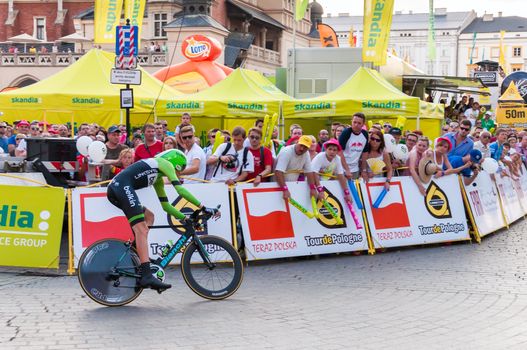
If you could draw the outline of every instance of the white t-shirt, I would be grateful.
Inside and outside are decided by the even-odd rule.
[[[351,128],[349,128],[344,130],[344,131],[339,138],[339,142],[343,150],[343,154],[346,162],[351,172],[359,172],[359,161],[363,151],[366,146],[368,142],[368,134],[364,129],[357,135],[353,133]]]
[[[312,161],[312,168],[314,172],[323,174],[332,175],[339,175],[344,173],[342,164],[341,159],[338,155],[330,162],[327,158],[325,152],[321,152],[315,156],[315,157]],[[320,180],[328,180],[333,179],[328,176],[320,175]]]
[[[285,173],[289,171],[302,170],[306,173],[312,172],[311,160],[308,152],[307,152],[300,156],[296,154],[295,149],[295,145],[291,145],[283,148],[278,155],[277,160],[275,171],[281,171]],[[285,181],[298,181],[299,173],[291,173],[289,174],[284,174]]]
[[[225,163],[220,161],[216,166],[213,171],[213,175],[210,181],[217,182],[224,182],[230,179],[234,179],[239,176],[240,171],[240,167],[242,167],[242,171],[246,171],[250,173],[254,171],[254,157],[250,151],[247,152],[247,162],[243,165],[241,164],[243,160],[244,148],[243,148],[236,152],[234,145],[226,143],[219,145],[215,152],[214,156],[218,157],[222,156],[227,145],[231,145],[228,151],[225,155],[233,155],[236,159],[231,163]]]
[[[188,174],[187,176],[198,179],[204,179],[206,171],[206,156],[203,150],[197,144],[193,144],[193,147],[189,151],[185,150],[185,154],[187,159],[187,165],[190,166],[194,159],[199,159],[200,163],[198,172],[193,174]],[[203,183],[199,181],[189,180],[186,179],[185,182],[186,184],[197,183]]]
[[[474,127],[478,116],[480,111],[479,110],[475,110],[471,108],[470,108],[466,110],[464,114],[471,123],[472,125],[472,127]]]

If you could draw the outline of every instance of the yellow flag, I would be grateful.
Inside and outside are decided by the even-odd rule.
[[[504,71],[507,75],[505,63],[506,65],[505,58],[505,50],[503,42],[504,41],[505,31],[501,30],[503,31],[500,31],[500,38],[499,57],[499,64],[502,68]]]
[[[295,3],[296,7],[295,16],[296,21],[300,21],[304,18],[309,2],[309,0],[294,0],[296,1]]]
[[[134,26],[138,26],[138,33],[140,39],[141,37],[142,26],[145,9],[146,0],[124,0],[124,19],[130,19],[130,25]]]
[[[94,23],[94,30],[95,28],[94,39],[94,43],[115,43],[115,29],[119,24],[122,11],[123,0],[95,0]]]
[[[387,50],[392,20],[394,0],[364,0],[364,20],[363,43],[363,62],[371,62],[375,65],[381,66],[386,64]]]

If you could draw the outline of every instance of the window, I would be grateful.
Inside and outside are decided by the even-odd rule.
[[[163,27],[168,23],[167,19],[169,14],[165,13],[157,13],[155,14],[154,15],[154,37],[158,38],[161,37],[166,37],[166,33]]]
[[[45,30],[46,24],[45,17],[35,17],[34,20],[34,35],[37,39],[45,41],[47,40],[46,35],[46,28]]]
[[[327,93],[327,79],[315,79],[315,93],[321,93],[319,94]]]
[[[522,47],[513,47],[513,57],[522,57]]]
[[[449,74],[449,65],[448,63],[445,63],[441,64],[441,74],[444,76],[448,76]]]
[[[523,65],[521,64],[511,64],[511,71],[514,72],[523,70]]]
[[[299,85],[299,87],[298,92],[304,94],[309,93],[309,94],[313,92],[312,87],[312,80],[310,79],[299,79],[298,83]]]
[[[491,58],[496,59],[500,58],[499,57],[499,51],[500,53],[499,47],[492,47],[491,50]]]

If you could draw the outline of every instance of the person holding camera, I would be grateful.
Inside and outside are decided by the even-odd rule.
[[[207,161],[207,165],[216,165],[210,182],[224,182],[228,185],[232,185],[238,182],[246,180],[248,176],[248,174],[254,172],[254,158],[248,147],[243,147],[246,136],[246,132],[244,128],[240,126],[234,128],[231,139],[233,143],[224,143],[220,145]]]

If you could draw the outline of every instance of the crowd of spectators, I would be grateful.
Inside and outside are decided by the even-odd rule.
[[[441,137],[431,141],[421,130],[402,130],[387,123],[367,123],[367,117],[361,113],[355,113],[350,119],[350,125],[333,122],[330,130],[321,129],[316,136],[305,135],[301,125],[291,124],[286,140],[279,140],[277,127],[272,131],[272,141],[267,148],[263,146],[263,119],[256,120],[253,127],[246,131],[241,125],[231,131],[212,129],[208,131],[205,145],[196,135],[191,116],[187,113],[182,114],[179,124],[173,132],[169,131],[167,121],[161,120],[153,124],[147,123],[127,137],[125,125],[114,125],[106,129],[96,124],[80,124],[73,136],[70,125],[60,124],[51,125],[37,121],[29,122],[25,120],[18,121],[15,126],[0,121],[0,151],[18,157],[26,157],[26,137],[76,137],[87,136],[105,143],[107,150],[106,159],[99,166],[100,180],[108,180],[134,162],[151,157],[167,149],[178,148],[186,154],[188,162],[187,168],[180,174],[186,183],[211,182],[223,182],[229,185],[250,180],[257,186],[262,182],[275,180],[283,190],[284,199],[290,196],[287,186],[288,181],[306,180],[313,195],[317,196],[320,180],[335,179],[340,182],[345,195],[349,196],[346,180],[362,178],[367,181],[374,177],[385,177],[387,191],[393,175],[407,175],[413,178],[421,194],[425,195],[425,188],[418,175],[419,162],[425,157],[430,157],[437,166],[436,178],[457,172],[464,176],[466,183],[472,181],[479,172],[479,164],[486,158],[492,158],[502,164],[502,174],[517,177],[523,172],[521,165],[527,161],[527,130],[496,128],[491,111],[482,113],[477,102],[471,103],[466,96],[457,104],[452,104],[453,110],[460,111],[441,127]],[[388,151],[385,137],[388,133],[396,143],[406,144],[409,154],[407,161],[403,162]],[[88,157],[79,156],[80,168],[80,180],[84,180],[90,164]],[[371,161],[381,160],[385,166],[380,172],[370,167]],[[216,134],[224,137],[224,142],[214,149]]]

